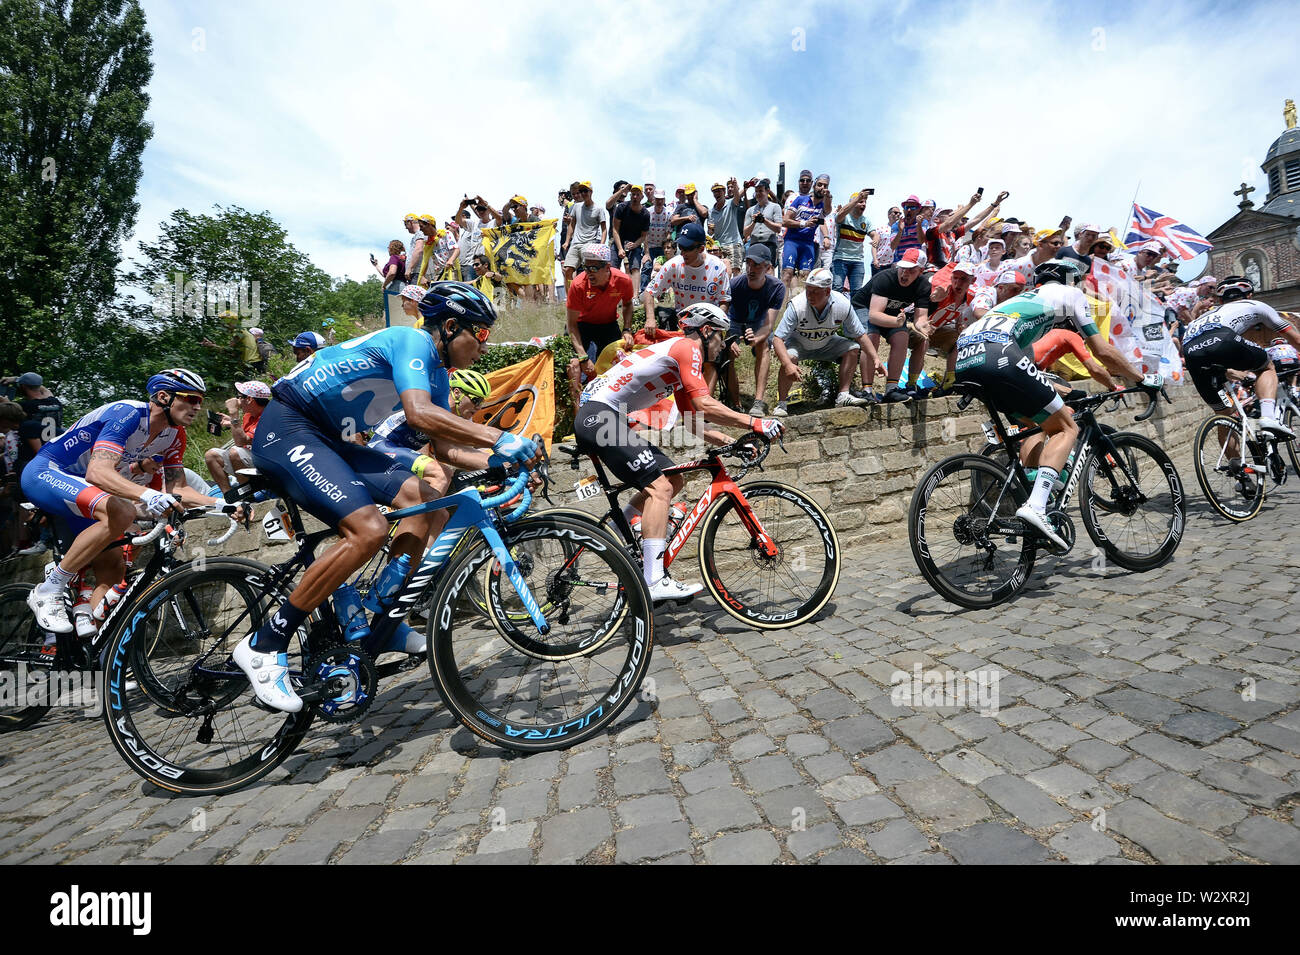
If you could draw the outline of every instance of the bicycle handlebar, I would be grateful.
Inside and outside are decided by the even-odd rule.
[[[131,538],[130,542],[133,546],[140,547],[144,546],[153,542],[162,536],[167,530],[169,525],[165,521],[159,520],[155,525],[153,529],[146,534]]]
[[[483,499],[481,506],[485,509],[497,508],[511,500],[527,489],[527,485],[531,472],[525,468],[507,483],[503,490],[497,494]],[[521,507],[516,508],[510,514],[502,516],[508,521],[519,519],[515,515],[521,516],[531,502],[531,493],[527,493]]]
[[[1144,421],[1150,418],[1154,412],[1157,404],[1157,394],[1163,395],[1167,403],[1172,403],[1172,399],[1170,398],[1164,385],[1162,385],[1158,393],[1145,388],[1144,392],[1148,398],[1148,405],[1146,410],[1135,417],[1135,421]]]

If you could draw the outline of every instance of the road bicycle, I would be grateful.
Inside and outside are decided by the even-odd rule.
[[[1199,425],[1193,440],[1193,459],[1197,480],[1211,506],[1221,515],[1234,522],[1243,522],[1257,516],[1263,505],[1269,479],[1278,484],[1286,483],[1288,472],[1280,450],[1285,447],[1293,468],[1300,474],[1300,451],[1295,440],[1282,441],[1259,426],[1259,403],[1235,384],[1224,379],[1220,370],[1218,395],[1227,411],[1213,413]],[[1285,378],[1279,376],[1276,418],[1289,428],[1300,426],[1300,410],[1294,384],[1296,370],[1291,370]],[[1254,376],[1246,376],[1242,384],[1248,387],[1254,380]]]
[[[293,591],[293,582],[335,530],[305,531],[298,507],[263,475],[251,475],[236,496],[268,488],[283,498],[297,549],[289,559],[273,567],[238,558],[210,559],[203,568],[180,569],[141,594],[135,612],[116,630],[107,649],[105,718],[113,744],[134,771],[159,787],[187,795],[231,792],[268,774],[295,749],[314,720],[341,724],[359,719],[376,700],[379,679],[427,661],[438,692],[451,713],[473,733],[497,745],[523,752],[565,748],[597,735],[627,708],[645,675],[653,646],[653,617],[645,584],[619,544],[590,521],[545,514],[523,518],[532,500],[523,470],[498,494],[484,498],[474,488],[384,515],[389,523],[435,510],[452,509],[446,528],[414,563],[414,569],[370,621],[369,634],[349,642],[329,600],[322,604],[294,634],[289,648],[290,680],[306,705],[296,715],[262,707],[230,652]],[[398,653],[395,661],[378,664],[375,658],[391,650],[398,625],[430,588],[426,656]],[[161,631],[146,659],[152,679],[128,686],[133,648],[142,635]],[[491,590],[487,615],[476,604],[470,583],[496,562],[508,582]],[[378,562],[373,562],[352,580],[363,594],[375,581]],[[524,610],[526,625],[503,609],[507,590]],[[183,614],[169,612],[178,592],[193,595]],[[507,513],[496,509],[521,495],[519,504]]]
[[[820,506],[800,490],[777,481],[753,481],[740,485],[737,481],[762,464],[770,451],[770,438],[752,432],[729,445],[708,449],[704,457],[664,469],[666,476],[707,470],[711,482],[692,508],[671,521],[664,559],[666,571],[698,527],[701,531],[697,557],[704,584],[720,607],[738,620],[759,629],[785,629],[806,622],[818,614],[832,597],[840,574],[841,552],[836,530]],[[633,488],[611,482],[598,456],[589,454],[595,473],[574,485],[578,501],[604,494],[609,508],[597,520],[621,540],[637,565],[641,561],[640,538],[622,511],[619,496]],[[583,453],[573,446],[557,444],[556,449],[570,456],[575,470]],[[739,473],[732,476],[722,458],[736,458],[740,463]],[[569,509],[553,509],[544,513],[585,513]]]
[[[909,538],[914,558],[925,580],[946,600],[967,608],[990,607],[1014,598],[1028,583],[1039,549],[1068,554],[1075,542],[1075,527],[1067,511],[1077,489],[1083,525],[1092,541],[1113,563],[1135,572],[1154,569],[1172,558],[1185,528],[1185,498],[1180,478],[1170,458],[1152,440],[1133,433],[1105,431],[1095,417],[1095,409],[1129,394],[1143,393],[1149,405],[1135,420],[1147,420],[1155,410],[1156,394],[1140,387],[1088,396],[1068,402],[1081,429],[1059,488],[1052,496],[1047,513],[1053,527],[1068,545],[1063,551],[1056,549],[1035,529],[1014,515],[1027,501],[1033,485],[1020,461],[1020,444],[1042,428],[1008,429],[980,386],[966,381],[957,385],[959,411],[976,399],[985,404],[991,419],[984,426],[986,436],[1003,447],[1003,462],[970,452],[949,457],[933,467],[918,484],[909,509]]]
[[[53,633],[40,628],[26,598],[35,585],[29,582],[16,582],[0,586],[0,681],[12,696],[0,703],[0,733],[28,729],[46,716],[57,700],[55,690],[60,684],[88,684],[100,668],[100,656],[114,627],[130,610],[137,598],[149,585],[182,565],[178,554],[186,542],[185,521],[201,518],[230,519],[236,507],[229,505],[216,508],[195,508],[157,523],[148,533],[122,538],[110,544],[108,549],[130,546],[141,549],[158,542],[144,562],[128,569],[119,599],[110,606],[97,632],[87,637],[79,637],[75,632]],[[233,519],[224,535],[207,541],[208,546],[217,546],[229,539],[239,525]],[[55,566],[62,560],[63,554],[56,538],[51,556]],[[146,646],[155,637],[145,636],[139,643]],[[26,509],[35,510],[32,504],[23,504]]]

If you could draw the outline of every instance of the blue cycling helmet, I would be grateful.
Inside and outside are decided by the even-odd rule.
[[[440,326],[449,318],[455,318],[459,324],[492,326],[498,317],[491,301],[479,289],[467,283],[455,281],[441,281],[431,285],[417,306],[425,321],[424,328],[432,333],[431,323]]]
[[[206,394],[206,385],[202,377],[190,371],[180,368],[173,368],[164,370],[150,377],[147,382],[146,387],[148,395],[152,397],[161,391],[173,392],[196,392],[200,394]]]

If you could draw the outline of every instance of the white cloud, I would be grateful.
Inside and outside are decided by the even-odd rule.
[[[777,161],[831,172],[838,196],[864,183],[878,188],[870,215],[913,190],[951,204],[962,202],[977,185],[1014,192],[1005,210],[1035,223],[1055,222],[1065,212],[1121,226],[1137,181],[1142,180],[1139,200],[1207,232],[1236,210],[1232,191],[1281,129],[1280,106],[1295,75],[1286,55],[1259,41],[1270,31],[1293,36],[1297,13],[1276,4],[1223,12],[1129,5],[1081,17],[1074,6],[765,3],[740,5],[659,2],[489,5],[392,3],[182,7],[146,1],[157,66],[150,89],[155,136],[146,153],[138,234],[148,240],[173,209],[209,210],[214,202],[269,210],[313,261],[332,274],[368,275],[367,255],[402,233],[399,216],[411,209],[449,216],[463,192],[481,192],[496,205],[518,190],[556,214],[555,190],[575,178],[592,178],[599,198],[615,178],[644,178],[647,164],[659,186],[774,170]],[[791,43],[795,29],[805,31],[806,52]],[[193,50],[195,28],[203,29],[204,50]]]

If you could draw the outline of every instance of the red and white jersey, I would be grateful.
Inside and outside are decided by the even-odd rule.
[[[675,256],[667,261],[645,289],[656,297],[671,286],[674,293],[674,306],[679,312],[692,305],[705,302],[721,306],[730,301],[730,281],[726,265],[712,254],[706,253],[700,266],[692,268],[688,266],[680,255]]]
[[[675,396],[679,407],[686,412],[693,408],[693,399],[709,395],[709,389],[702,376],[703,356],[697,343],[684,337],[674,337],[645,347],[626,357],[588,385],[581,396],[580,405],[590,402],[599,402],[628,412],[644,409],[670,396]]]

